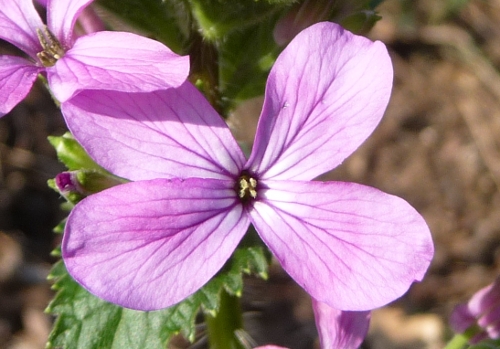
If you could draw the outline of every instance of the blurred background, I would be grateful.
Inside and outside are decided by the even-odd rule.
[[[464,301],[478,289],[490,283],[500,271],[500,0],[385,0],[378,8],[381,19],[367,36],[388,44],[395,70],[394,90],[385,118],[367,142],[342,165],[322,179],[352,181],[367,184],[406,199],[424,216],[432,231],[436,248],[434,260],[424,280],[412,287],[408,294],[389,306],[373,312],[370,333],[363,345],[364,349],[428,349],[441,348],[451,334],[447,328],[447,317],[455,304]],[[36,85],[26,100],[0,121],[0,349],[43,349],[53,319],[43,312],[52,296],[49,283],[45,279],[54,260],[49,253],[60,241],[51,229],[65,216],[59,206],[64,200],[46,186],[47,180],[64,170],[47,139],[47,135],[61,135],[66,131],[61,115],[43,86]],[[249,278],[244,297],[244,304],[249,331],[260,342],[266,341],[288,346],[293,349],[316,347],[314,321],[307,295],[276,266],[272,266],[269,283]],[[251,142],[260,110],[261,98],[246,101],[229,119],[236,136],[243,141]],[[2,42],[0,51],[8,54],[13,49]],[[179,340],[172,343],[173,347],[187,345]]]

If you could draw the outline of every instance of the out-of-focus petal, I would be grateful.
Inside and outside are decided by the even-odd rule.
[[[476,318],[470,312],[468,308],[467,304],[458,304],[453,310],[450,316],[449,323],[452,330],[458,333],[462,333],[466,330],[476,322]]]
[[[240,171],[245,161],[244,156],[226,124],[194,86],[187,82],[178,88],[141,94],[129,94],[111,91],[84,91],[69,101],[62,104],[61,108],[69,129],[94,160],[112,173],[131,180],[180,177],[217,178],[234,178]]]
[[[157,41],[134,34],[122,32],[97,32],[78,38],[71,49],[48,70],[48,77],[51,88],[55,96],[60,102],[64,102],[80,90],[87,89],[120,91],[125,92],[147,92],[179,86],[185,81],[189,73],[189,57],[177,55],[164,45]]]
[[[233,252],[249,225],[249,220],[234,195],[233,182],[207,179],[169,180],[158,180],[133,182],[114,187],[86,198],[75,207],[68,218],[62,244],[62,255],[69,273],[90,292],[106,300],[125,307],[140,310],[154,310],[170,306],[186,298],[205,284],[223,265]]]
[[[47,5],[47,23],[48,27],[52,32],[60,41],[64,48],[69,49],[73,43],[72,36],[75,23],[79,15],[86,6],[94,0],[48,0]]]
[[[500,277],[496,277],[498,278],[491,284],[483,288],[474,294],[472,298],[468,301],[468,308],[471,314],[475,315],[477,317],[481,315],[494,305],[500,303]]]
[[[10,56],[0,56],[0,117],[3,116],[7,113],[22,100],[24,99],[29,92],[36,78],[38,73],[41,69],[31,64],[25,58]]]
[[[478,325],[482,327],[487,329],[491,327],[492,329],[495,325],[499,327],[500,321],[500,302],[497,302],[499,303],[495,304],[486,312],[478,319]],[[498,333],[495,337],[491,337],[491,338],[496,339],[498,338]]]
[[[267,346],[262,346],[254,348],[255,349],[288,349],[288,348],[272,345],[265,345]]]
[[[340,349],[357,349],[363,341],[368,331],[370,319],[370,311],[355,312],[351,311],[342,311],[331,307],[326,304],[313,299],[312,301],[316,324],[318,330],[321,347],[325,349],[331,348]]]
[[[261,181],[258,189],[257,200],[249,210],[252,222],[260,235],[286,271],[315,299],[337,309],[354,311],[367,310],[382,306],[401,296],[415,280],[421,280],[430,263],[433,253],[433,244],[429,230],[423,218],[404,200],[372,188],[353,183],[331,182]]]
[[[393,74],[391,62],[386,47],[380,42],[374,42],[346,31],[335,23],[318,23],[306,29],[297,35],[278,58],[270,73],[267,83],[264,106],[260,118],[252,154],[248,163],[250,170],[259,174],[261,179],[286,180],[309,180],[334,168],[355,150],[372,132],[378,124],[387,106],[391,91]]]
[[[43,28],[43,22],[35,9],[32,0],[0,0],[0,38],[9,42],[25,52],[33,58],[36,58],[36,53],[40,52],[42,48],[36,33],[36,29]]]
[[[76,36],[82,36],[87,34],[106,30],[105,24],[101,18],[92,7],[86,7],[81,13],[78,19],[78,24],[73,31]]]
[[[486,329],[487,332],[489,337],[493,339],[499,339],[500,337],[500,320],[497,318],[496,322],[493,323],[489,325]]]

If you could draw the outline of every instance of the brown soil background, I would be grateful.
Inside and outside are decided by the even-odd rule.
[[[370,334],[363,345],[365,349],[439,349],[450,335],[445,323],[453,306],[493,280],[500,271],[500,0],[472,0],[456,6],[461,1],[405,0],[387,0],[378,8],[382,17],[369,36],[381,40],[389,46],[395,70],[394,91],[385,118],[368,141],[337,169],[323,178],[364,183],[407,199],[424,216],[432,231],[436,249],[434,260],[424,280],[411,288],[407,295],[385,308],[373,312]],[[52,320],[42,312],[51,296],[50,287],[44,279],[52,261],[49,252],[59,241],[50,230],[64,216],[59,210],[60,198],[46,187],[46,181],[64,169],[46,139],[47,135],[60,135],[66,130],[59,113],[42,86],[36,86],[26,100],[0,121],[0,349],[30,349],[43,348]],[[244,300],[249,331],[259,343],[271,342],[293,348],[316,348],[314,324],[308,298],[278,267],[273,266],[270,281],[265,283],[249,278]],[[259,112],[258,101],[253,101],[230,119],[239,139],[250,141]],[[3,44],[1,51],[8,52],[10,48]]]

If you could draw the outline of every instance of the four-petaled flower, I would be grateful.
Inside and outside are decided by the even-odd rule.
[[[384,45],[353,34],[332,23],[318,23],[301,32],[279,56],[269,75],[264,103],[251,156],[246,159],[226,124],[198,91],[188,82],[177,88],[149,93],[128,94],[112,91],[83,91],[61,106],[70,130],[96,161],[112,173],[132,181],[87,197],[74,208],[68,219],[62,245],[63,259],[70,274],[89,291],[104,299],[128,308],[147,310],[164,308],[183,300],[209,281],[230,257],[251,223],[285,270],[317,301],[340,310],[366,310],[381,306],[402,295],[413,281],[422,279],[433,255],[433,245],[428,227],[421,216],[404,200],[370,187],[353,183],[310,181],[336,167],[366,139],[378,124],[387,106],[392,86],[392,65]]]
[[[0,56],[0,116],[5,115],[26,96],[39,73],[45,73],[52,92],[59,102],[64,102],[83,89],[124,91],[125,92],[147,92],[177,86],[185,80],[189,72],[189,57],[180,57],[159,42],[130,33],[105,31],[93,33],[74,39],[73,28],[79,14],[93,0],[47,0],[47,25],[44,25],[31,0],[0,0],[0,38],[5,40],[16,46],[27,54],[27,58],[6,55]]]

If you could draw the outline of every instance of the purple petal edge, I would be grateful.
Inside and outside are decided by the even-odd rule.
[[[165,308],[183,300],[208,282],[229,258],[249,226],[249,220],[236,200],[233,183],[229,181],[202,179],[170,180],[160,180],[132,182],[114,187],[88,197],[75,206],[68,218],[62,244],[62,256],[67,269],[71,276],[91,293],[103,299],[127,308],[147,311]]]

